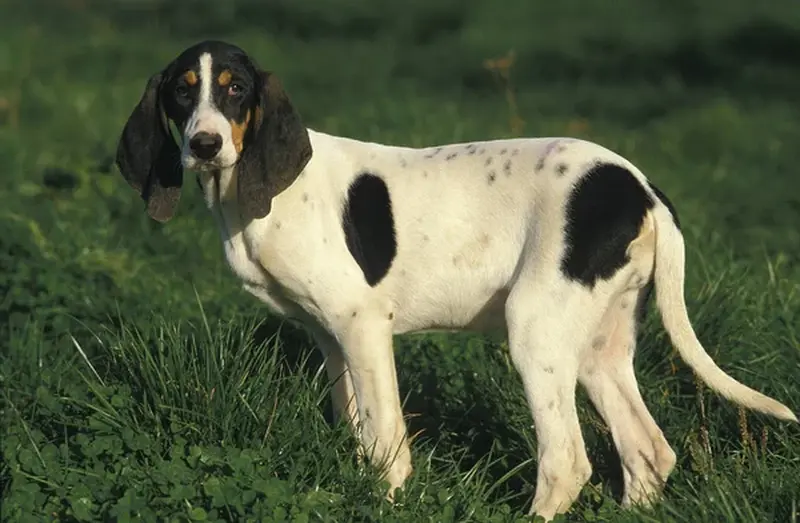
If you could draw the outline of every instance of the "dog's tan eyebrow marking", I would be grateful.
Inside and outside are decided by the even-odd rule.
[[[232,76],[231,72],[228,70],[223,70],[219,75],[217,80],[220,86],[226,86],[231,83]]]
[[[184,75],[185,80],[188,85],[192,86],[196,85],[198,81],[198,77],[196,72],[193,70],[188,70]]]

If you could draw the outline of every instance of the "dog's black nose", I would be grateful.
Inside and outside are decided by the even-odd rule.
[[[197,132],[190,140],[189,145],[191,150],[196,157],[202,160],[211,160],[218,153],[222,146],[222,137],[218,134],[213,134],[206,132]]]

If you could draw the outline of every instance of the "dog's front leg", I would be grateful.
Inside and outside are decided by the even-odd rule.
[[[363,309],[353,313],[348,325],[337,337],[340,341],[344,358],[348,366],[357,402],[360,425],[360,439],[365,453],[375,465],[382,467],[385,472],[384,478],[389,484],[388,498],[393,499],[395,488],[401,488],[412,471],[410,451],[401,406],[393,350],[391,316],[376,311]]]
[[[331,384],[331,397],[335,421],[344,419],[354,434],[358,434],[359,418],[357,402],[352,378],[341,345],[330,335],[320,330],[316,330],[312,333],[317,345],[325,359],[325,365],[328,377]],[[363,449],[359,444],[359,461],[363,455]]]

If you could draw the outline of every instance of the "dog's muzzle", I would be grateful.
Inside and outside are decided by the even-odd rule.
[[[189,140],[189,147],[194,156],[198,159],[204,161],[210,161],[218,154],[222,147],[223,143],[222,137],[218,134],[205,132],[198,132]]]

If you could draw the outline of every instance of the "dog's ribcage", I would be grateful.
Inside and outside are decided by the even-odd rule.
[[[349,300],[378,296],[393,313],[396,333],[431,329],[504,328],[503,301],[523,257],[535,257],[543,278],[558,277],[559,260],[563,253],[564,205],[575,182],[596,160],[628,162],[598,145],[567,139],[531,139],[503,140],[417,149],[384,146],[310,132],[315,155],[295,184],[275,199],[273,212],[267,218],[251,223],[242,234],[236,234],[238,219],[229,212],[224,216],[223,238],[229,263],[251,292],[282,313],[296,312],[293,302],[316,318],[343,314]],[[366,284],[346,245],[341,221],[349,187],[357,177],[366,173],[379,176],[388,186],[397,250],[385,275],[372,287]],[[216,206],[216,214],[226,214],[225,207]]]

